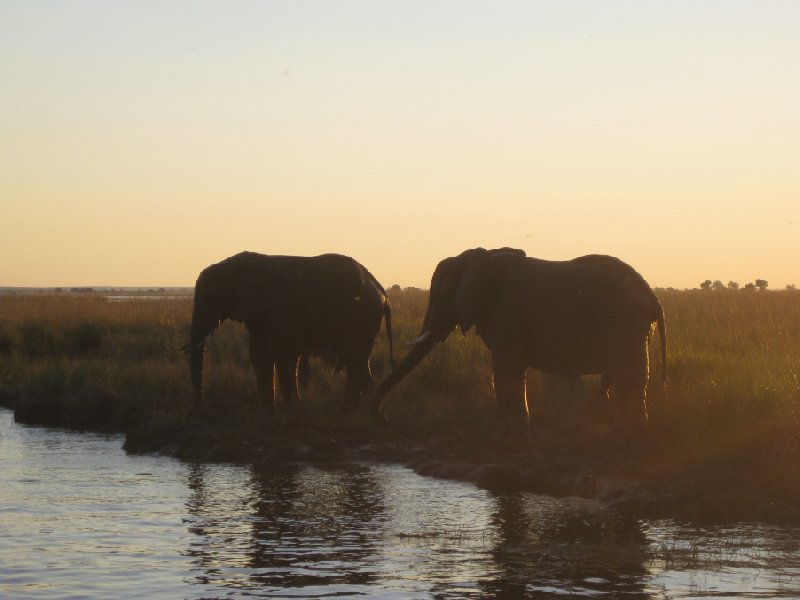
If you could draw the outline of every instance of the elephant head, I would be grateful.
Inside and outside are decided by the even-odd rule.
[[[489,250],[479,248],[466,251],[456,257],[446,258],[439,263],[432,276],[428,305],[420,334],[408,344],[411,348],[404,359],[376,389],[372,398],[372,417],[378,422],[386,422],[380,410],[383,397],[413,369],[438,343],[443,341],[457,326],[464,335],[475,325],[480,330],[482,319],[502,289],[505,272],[514,261],[525,257],[524,251],[508,248]]]
[[[253,319],[279,302],[280,285],[274,280],[277,276],[269,257],[250,252],[243,252],[208,267],[201,272],[196,282],[190,341],[182,350],[190,353],[191,376],[195,405],[199,404],[202,398],[203,357],[206,343],[217,327],[225,320],[245,321]]]

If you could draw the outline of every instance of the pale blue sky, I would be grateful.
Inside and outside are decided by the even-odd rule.
[[[471,247],[516,246],[543,258],[562,259],[593,252],[614,254],[636,266],[653,285],[690,287],[707,278],[745,282],[765,277],[773,288],[800,281],[800,40],[800,2],[563,2],[339,2],[12,2],[0,0],[0,254],[0,285],[191,285],[201,267],[241,250],[308,255],[331,251],[354,255],[385,283],[426,287],[437,261]]]

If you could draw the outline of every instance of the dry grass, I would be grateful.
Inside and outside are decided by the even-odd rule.
[[[668,326],[669,383],[666,397],[660,385],[660,358],[655,344],[649,404],[654,431],[678,460],[758,465],[755,472],[771,481],[783,481],[787,492],[800,500],[800,479],[784,476],[788,465],[797,465],[800,458],[800,293],[790,291],[768,292],[721,292],[699,291],[661,291]],[[21,399],[58,401],[76,411],[89,409],[101,399],[107,409],[145,407],[150,413],[172,417],[189,409],[188,358],[176,350],[188,339],[191,300],[109,302],[102,297],[40,296],[4,296],[0,298],[0,387],[17,392]],[[396,388],[385,402],[388,415],[399,428],[425,428],[489,430],[495,421],[488,353],[478,338],[454,333]],[[210,344],[206,384],[210,402],[248,411],[255,400],[255,384],[247,353],[246,334],[241,326],[227,324],[218,331]],[[596,376],[577,383],[553,380],[531,372],[529,378],[531,402],[537,422],[579,424],[603,417],[609,410],[598,401]],[[405,353],[402,343],[417,336],[428,298],[425,291],[410,289],[392,292],[396,359]],[[307,410],[323,417],[333,412],[343,393],[343,376],[318,363],[306,392]],[[388,346],[382,330],[372,357],[376,379],[388,373]]]

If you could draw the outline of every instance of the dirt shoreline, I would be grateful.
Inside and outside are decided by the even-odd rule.
[[[764,521],[800,523],[800,506],[789,498],[777,497],[753,485],[746,465],[738,469],[676,460],[669,445],[653,440],[624,443],[587,432],[544,429],[534,431],[530,443],[500,446],[489,437],[465,430],[429,435],[401,430],[397,427],[377,428],[364,416],[334,418],[321,422],[283,413],[270,418],[243,413],[211,412],[196,418],[178,416],[153,418],[146,409],[113,411],[107,399],[96,399],[77,413],[57,403],[23,401],[8,392],[0,394],[0,405],[13,409],[16,421],[28,425],[63,427],[85,431],[125,433],[124,451],[134,454],[154,453],[191,461],[251,464],[263,470],[293,463],[338,463],[356,461],[377,461],[403,464],[423,476],[464,481],[495,492],[533,492],[557,496],[577,496],[595,500],[603,508],[647,518],[668,518],[707,522]]]

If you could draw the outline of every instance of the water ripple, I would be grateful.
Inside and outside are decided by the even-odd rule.
[[[574,499],[557,500],[530,494],[493,494],[465,484],[427,479],[394,465],[353,464],[330,467],[304,466],[263,473],[241,466],[188,464],[161,457],[132,457],[120,451],[122,438],[17,426],[8,411],[0,411],[0,598],[252,598],[502,598],[617,597],[640,598],[725,597],[800,597],[800,532],[793,528],[745,524],[724,528],[699,528],[667,521],[648,522],[600,513],[591,502]]]

